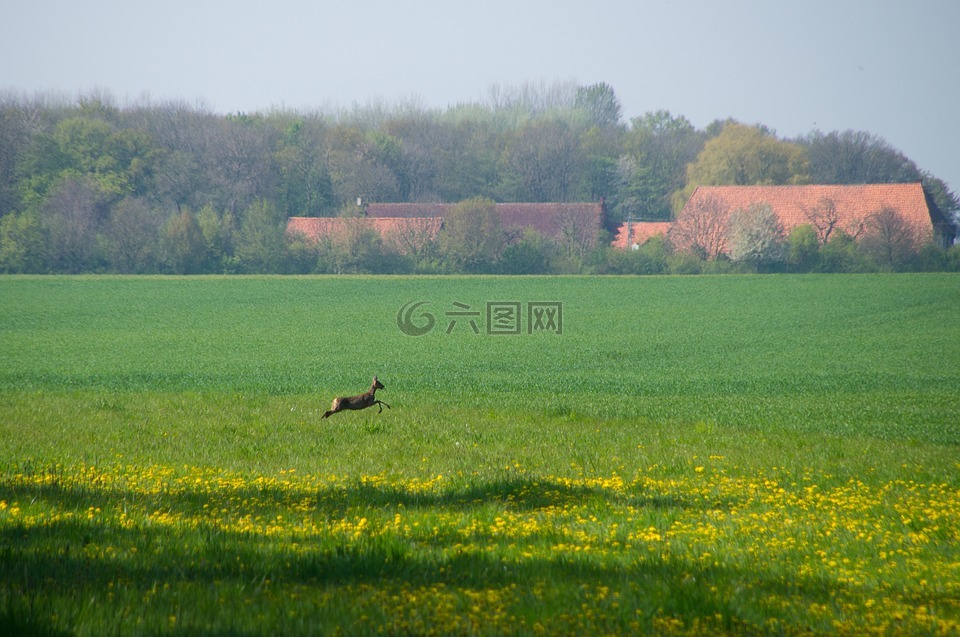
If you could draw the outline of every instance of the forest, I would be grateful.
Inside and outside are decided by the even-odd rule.
[[[393,251],[372,232],[314,244],[286,233],[286,220],[293,216],[357,216],[357,200],[380,202],[606,202],[610,220],[670,220],[697,185],[920,183],[946,216],[958,219],[960,200],[940,178],[926,172],[880,137],[866,131],[813,131],[799,138],[783,138],[765,125],[718,119],[700,130],[683,116],[657,110],[625,121],[618,98],[608,84],[492,86],[486,100],[429,110],[414,101],[390,105],[381,103],[307,112],[277,108],[266,112],[223,114],[184,101],[119,103],[109,94],[94,92],[72,99],[49,95],[0,94],[0,273],[432,273],[455,272],[545,273],[641,273],[742,271],[750,265],[678,253],[661,240],[628,255],[609,248],[609,236],[599,236],[592,252],[573,257],[548,238],[533,235],[480,242],[486,252],[465,261],[452,237],[442,230],[431,250],[415,259]],[[885,269],[960,269],[959,250],[924,247],[896,264],[881,264],[851,242],[803,247],[803,237],[784,236],[782,258],[771,268],[780,271],[855,271]]]

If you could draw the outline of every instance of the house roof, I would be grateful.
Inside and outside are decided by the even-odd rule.
[[[287,223],[287,234],[298,234],[309,240],[317,242],[324,237],[339,237],[354,227],[369,228],[379,233],[383,240],[394,245],[402,254],[421,247],[425,242],[435,239],[442,225],[442,217],[424,217],[290,217]]]
[[[787,232],[801,224],[818,225],[818,221],[832,205],[835,226],[854,236],[858,235],[866,217],[885,208],[893,209],[921,236],[930,235],[932,231],[945,232],[947,221],[935,206],[931,206],[920,183],[899,183],[895,184],[768,186],[701,186],[696,189],[684,207],[684,211],[709,198],[716,198],[730,211],[748,208],[751,204],[764,203],[770,205]]]
[[[611,244],[614,248],[626,249],[628,246],[628,224],[629,226],[630,243],[637,245],[642,245],[655,236],[659,235],[666,236],[672,226],[672,222],[630,222],[629,224],[625,223],[620,224],[616,230],[615,236]]]
[[[390,218],[435,217],[443,217],[453,204],[433,203],[369,203],[364,206],[367,217]]]
[[[578,225],[588,225],[601,229],[603,222],[603,202],[593,203],[499,203],[495,204],[500,216],[502,226],[507,229],[520,229],[531,228],[548,237],[556,236],[560,232],[562,227],[572,221]],[[457,204],[431,203],[370,203],[365,210],[369,218],[395,217],[400,218],[425,217],[445,217]]]

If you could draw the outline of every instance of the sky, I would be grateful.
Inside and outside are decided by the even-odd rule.
[[[662,109],[690,120],[698,129],[726,117],[771,128],[782,138],[847,129],[874,133],[960,193],[960,0],[487,0],[464,2],[456,0],[269,0],[166,0],[162,3],[115,0],[0,0],[0,90],[28,96],[40,93],[72,98],[102,91],[121,104],[180,100],[223,113],[266,111],[276,108],[317,111],[380,103],[442,109],[462,103],[486,101],[493,86],[608,83],[617,93],[625,120]]]

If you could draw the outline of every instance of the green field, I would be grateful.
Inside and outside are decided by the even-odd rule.
[[[960,275],[609,277],[0,277],[0,634],[396,634],[855,633],[953,634],[960,626]],[[377,396],[393,408],[342,413],[320,421],[333,396],[366,391],[375,373],[386,386]],[[423,336],[407,336],[398,325],[399,310],[419,300],[413,325],[436,324]],[[561,303],[561,334],[543,313],[537,330],[528,303]],[[487,304],[519,303],[519,312],[488,323]],[[507,326],[520,334],[487,333]]]

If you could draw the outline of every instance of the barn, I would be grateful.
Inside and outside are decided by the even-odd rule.
[[[370,228],[380,233],[384,240],[398,246],[401,253],[407,252],[402,247],[411,235],[427,240],[434,239],[442,226],[443,219],[457,204],[439,203],[368,203],[363,206],[364,216],[355,218],[330,218],[290,217],[286,230],[290,234],[298,234],[309,240],[318,241],[325,236],[334,236],[356,226]],[[495,203],[503,228],[511,239],[519,238],[528,228],[552,239],[569,238],[572,233],[582,235],[586,239],[593,240],[606,221],[605,203],[601,201],[593,203]]]
[[[735,210],[746,210],[757,204],[769,205],[786,234],[799,225],[808,224],[815,229],[822,243],[834,232],[840,230],[855,238],[860,237],[881,214],[898,220],[898,226],[918,244],[932,240],[943,248],[952,245],[956,237],[956,229],[926,193],[920,183],[841,185],[714,186],[697,187],[674,222],[637,222],[620,225],[614,245],[625,248],[629,245],[641,244],[658,233],[679,240],[681,234],[688,235],[692,232],[721,234],[727,231],[723,219]],[[724,237],[701,237],[705,243],[722,243]]]

